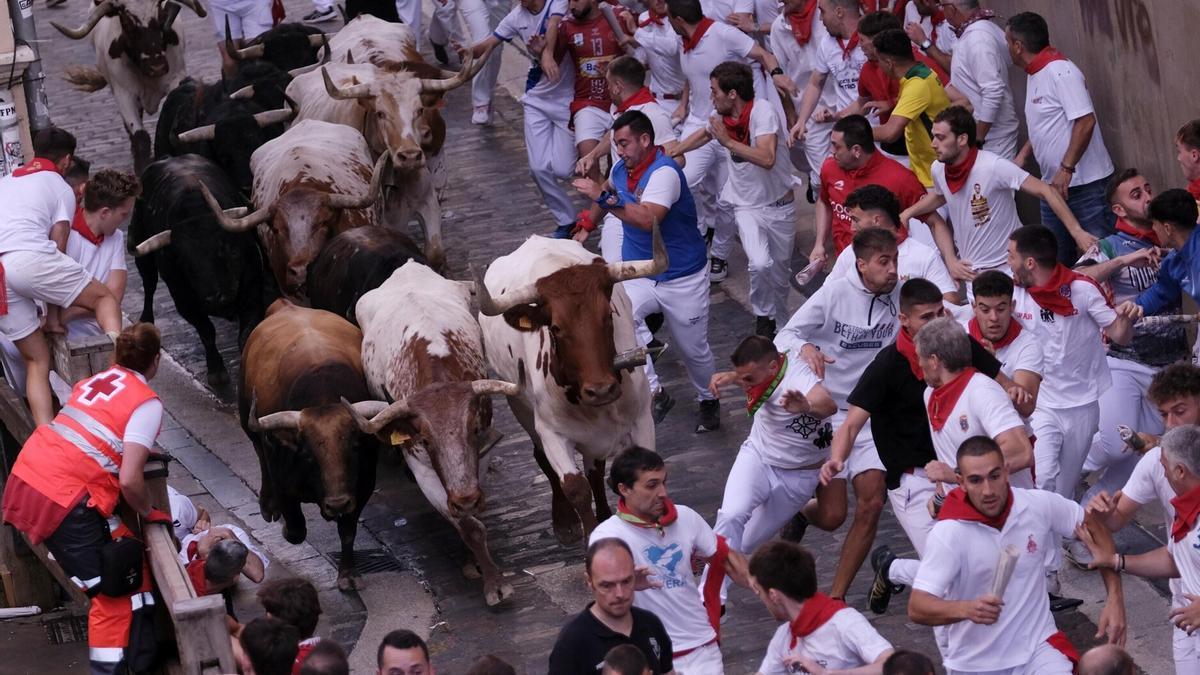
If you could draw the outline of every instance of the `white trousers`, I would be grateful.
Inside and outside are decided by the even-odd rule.
[[[620,220],[610,213],[606,213],[600,225],[600,249],[601,255],[606,262],[618,262],[622,261],[623,227]]]
[[[523,101],[525,141],[530,172],[542,197],[557,225],[574,224],[575,214],[572,203],[565,190],[559,181],[568,179],[573,173],[576,154],[573,134],[568,127],[569,111],[564,105],[559,111],[540,101],[526,97]]]
[[[783,527],[812,497],[819,483],[819,469],[786,469],[764,463],[748,438],[743,444],[728,475],[721,506],[717,513],[714,530],[718,534],[725,536],[731,548],[748,556]]]
[[[830,146],[833,123],[818,123],[810,119],[806,124],[806,130],[803,147],[805,156],[809,166],[809,183],[814,188],[814,192],[819,188],[821,168],[826,158],[830,157]]]
[[[734,215],[738,234],[748,259],[749,283],[749,299],[755,315],[774,318],[778,326],[784,326],[790,318],[787,305],[792,253],[796,227],[794,202],[781,206],[734,207]],[[717,254],[714,245],[714,256],[724,258]]]
[[[1066,656],[1048,643],[1043,641],[1036,648],[1028,664],[1012,668],[984,671],[963,671],[946,668],[947,675],[1073,675],[1073,666]]]
[[[911,473],[902,474],[899,487],[888,491],[889,501],[897,519],[916,550],[918,557],[922,556],[927,538],[935,522],[929,514],[928,504],[936,492],[936,485],[928,479],[923,469],[917,468]],[[889,579],[894,583],[912,586],[919,564],[919,559],[896,559],[889,568]]]
[[[700,231],[704,235],[709,228],[715,231],[712,249],[714,257],[727,259],[735,229],[732,213],[732,206],[717,197],[727,180],[728,164],[728,152],[714,140],[685,154],[684,176],[695,201]],[[699,127],[683,127],[680,137],[685,138]]]
[[[682,657],[677,657],[673,659],[674,672],[684,675],[724,675],[723,660],[719,645],[715,642],[699,648]]]
[[[874,443],[872,427],[869,419],[854,440],[849,458],[845,463],[843,474],[839,474],[838,478],[844,478],[852,482],[857,475],[865,471],[872,470],[886,471]],[[845,421],[849,410],[840,408],[829,420],[834,429],[840,428]]]
[[[1150,366],[1123,359],[1108,357],[1107,361],[1111,374],[1112,386],[1103,393],[1099,401],[1100,428],[1094,436],[1083,469],[1084,474],[1099,470],[1103,472],[1086,493],[1081,504],[1086,505],[1088,500],[1102,490],[1111,495],[1124,486],[1140,458],[1139,454],[1132,452],[1118,436],[1117,425],[1125,425],[1136,431],[1159,435],[1165,430],[1156,406],[1147,397],[1148,386],[1156,370]]]
[[[395,4],[399,18],[412,29],[414,37],[419,43],[422,36],[422,0],[396,0]]]
[[[1052,491],[1073,500],[1075,489],[1082,474],[1083,466],[1099,423],[1100,408],[1098,403],[1094,402],[1086,405],[1060,409],[1048,408],[1039,405],[1030,418],[1036,439],[1034,447],[1035,463],[1034,470],[1037,488]]]
[[[438,0],[434,0],[432,17],[428,32],[430,41],[438,44],[445,45],[453,41],[468,45],[478,44],[490,36],[495,27],[492,21],[486,0],[449,0],[443,5]],[[490,106],[501,62],[502,48],[496,48],[490,55],[487,62],[471,82],[473,107]],[[468,34],[468,39],[464,40],[456,13],[460,13]]]
[[[433,0],[432,5],[431,20],[428,30],[428,35],[430,42],[443,46],[448,45],[451,41],[462,43],[463,39],[460,28],[457,23],[457,7],[456,0]],[[474,39],[469,44],[474,44]]]
[[[639,344],[645,346],[653,338],[645,323],[645,316],[661,311],[671,334],[671,344],[681,355],[699,400],[709,400],[714,398],[708,389],[709,382],[715,371],[715,360],[709,345],[707,334],[709,315],[709,286],[707,268],[703,268],[694,274],[660,283],[646,277],[622,282],[632,305]],[[661,385],[651,360],[647,359],[645,370],[651,392],[659,392]]]

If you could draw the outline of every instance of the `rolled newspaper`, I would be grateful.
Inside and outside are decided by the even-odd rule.
[[[991,595],[1002,599],[1020,555],[1020,551],[1015,545],[1006,545],[1000,552],[995,575],[990,591]]]
[[[1157,315],[1144,317],[1136,322],[1135,326],[1143,328],[1150,328],[1159,327],[1176,324],[1200,322],[1200,314],[1173,314],[1171,315]]]

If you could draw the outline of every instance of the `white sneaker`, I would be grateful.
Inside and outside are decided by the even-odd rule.
[[[471,123],[476,125],[489,126],[492,124],[492,113],[490,105],[486,105],[482,106],[474,106],[473,113],[471,119]]]
[[[1072,561],[1076,566],[1084,569],[1088,569],[1088,564],[1093,562],[1093,556],[1090,550],[1085,543],[1077,539],[1065,541],[1065,549],[1066,557]]]

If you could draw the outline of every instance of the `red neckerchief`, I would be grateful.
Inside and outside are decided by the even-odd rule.
[[[978,149],[973,147],[969,151],[965,160],[956,164],[945,164],[945,177],[949,191],[953,194],[958,193],[966,183],[969,175],[978,157]]]
[[[1077,667],[1080,657],[1079,653],[1064,632],[1060,630],[1047,638],[1046,642],[1065,656],[1073,665]]]
[[[896,346],[897,350],[907,361],[914,376],[919,380],[924,381],[923,371],[920,366],[913,341],[906,328],[901,327],[896,339]]]
[[[794,649],[799,638],[806,637],[821,627],[838,612],[848,607],[843,601],[834,599],[818,591],[811,597],[804,601],[800,611],[794,619],[789,623],[790,638],[789,649]]]
[[[988,341],[997,349],[1001,349],[1009,345],[1021,334],[1022,327],[1019,321],[1010,318],[1009,325],[1004,335],[1001,339],[994,341]],[[981,343],[987,339],[982,334],[978,322],[976,318],[972,318],[968,323],[968,334],[977,341]]]
[[[772,373],[759,384],[752,387],[746,392],[748,414],[752,416],[761,408],[765,401],[777,388],[787,370],[787,356],[784,354],[772,364]]]
[[[968,26],[978,21],[993,18],[995,14],[994,10],[980,8],[974,11],[971,16],[964,22],[962,26],[956,28],[952,26],[950,27],[957,37],[961,37]]]
[[[994,517],[985,516],[970,502],[965,492],[961,487],[953,489],[948,493],[937,517],[938,521],[953,520],[958,520],[982,523],[998,530],[1002,529],[1012,509],[1014,498],[1013,490],[1009,486],[1006,505],[1001,513]]]
[[[636,187],[641,178],[657,158],[662,149],[660,146],[655,146],[652,152],[638,166],[631,168],[626,165],[627,175],[627,188],[629,192],[636,193]]]
[[[188,563],[185,567],[187,574],[191,581],[197,596],[207,595],[207,580],[205,572],[205,561],[201,559],[197,558]]]
[[[638,23],[638,27],[645,27],[652,24],[663,25],[665,21],[666,15],[664,14],[657,14],[652,10],[648,10],[648,17]]]
[[[698,43],[705,33],[715,22],[711,19],[704,16],[696,26],[690,38],[686,38],[682,40],[683,53],[690,52]]]
[[[726,537],[717,534],[717,545],[716,552],[709,559],[709,571],[702,590],[702,603],[704,607],[710,624],[719,639],[720,635],[722,606],[720,594],[726,573],[726,563],[730,550]]]
[[[1033,60],[1026,66],[1025,72],[1030,75],[1035,74],[1050,63],[1057,61],[1063,61],[1068,60],[1064,55],[1052,46],[1047,46],[1035,56]]]
[[[837,38],[838,45],[841,48],[843,61],[849,60],[854,49],[858,46],[860,37],[856,30],[848,43],[843,42],[843,38]]]
[[[1111,306],[1111,301],[1108,296],[1095,280],[1087,276],[1073,271],[1062,264],[1058,262],[1051,276],[1045,284],[1026,289],[1040,307],[1064,317],[1074,316],[1078,312],[1071,301],[1071,283],[1076,280],[1086,281],[1096,286]]]
[[[62,175],[56,163],[48,159],[35,157],[32,161],[14,170],[11,174],[15,177],[21,177],[44,171],[51,171]]]
[[[633,94],[625,99],[622,103],[616,105],[616,110],[618,114],[626,112],[631,106],[651,103],[657,100],[648,88],[644,86]]]
[[[1175,510],[1175,514],[1171,529],[1171,536],[1174,542],[1179,542],[1191,531],[1200,512],[1200,486],[1173,498],[1169,501]]]
[[[104,235],[93,232],[86,222],[83,209],[80,206],[76,211],[71,223],[71,228],[92,244],[98,246],[104,241]]]
[[[882,152],[873,152],[869,153],[867,161],[864,165],[858,168],[846,171],[847,175],[856,179],[867,178],[878,166],[883,161]]]
[[[750,138],[750,132],[749,128],[751,113],[754,103],[753,99],[745,103],[746,104],[739,116],[735,118],[722,116],[722,121],[726,130],[734,141],[745,144],[749,144]]]
[[[1198,179],[1193,180],[1188,183],[1187,188],[1188,192],[1198,201],[1200,201],[1200,178],[1196,178]]]
[[[1156,247],[1161,245],[1157,235],[1153,230],[1143,230],[1132,225],[1123,219],[1119,218],[1116,222],[1116,230],[1136,238],[1147,242]]]
[[[941,431],[958,401],[972,377],[977,371],[971,367],[966,367],[952,379],[935,388],[932,392],[927,407],[928,418],[931,426],[935,431]]]
[[[664,515],[654,522],[648,521],[630,512],[625,505],[623,499],[618,499],[618,511],[617,516],[623,521],[637,527],[647,529],[656,529],[660,535],[665,536],[664,528],[675,522],[679,516],[677,510],[671,499],[667,498],[664,501],[666,509]]]
[[[799,45],[803,47],[810,41],[812,34],[814,16],[818,4],[816,0],[808,0],[805,6],[798,11],[786,14],[786,17],[790,25],[792,33]]]
[[[931,31],[929,38],[933,46],[936,45],[938,34],[938,26],[946,22],[944,13],[941,9],[937,9],[930,17]]]

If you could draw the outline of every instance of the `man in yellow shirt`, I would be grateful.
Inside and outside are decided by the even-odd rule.
[[[892,142],[904,135],[911,168],[925,188],[932,187],[931,164],[936,158],[932,145],[931,133],[934,117],[952,104],[943,85],[934,71],[916,60],[910,40],[902,30],[893,29],[881,32],[872,39],[881,69],[900,84],[899,97],[887,123],[873,128],[875,141]]]

